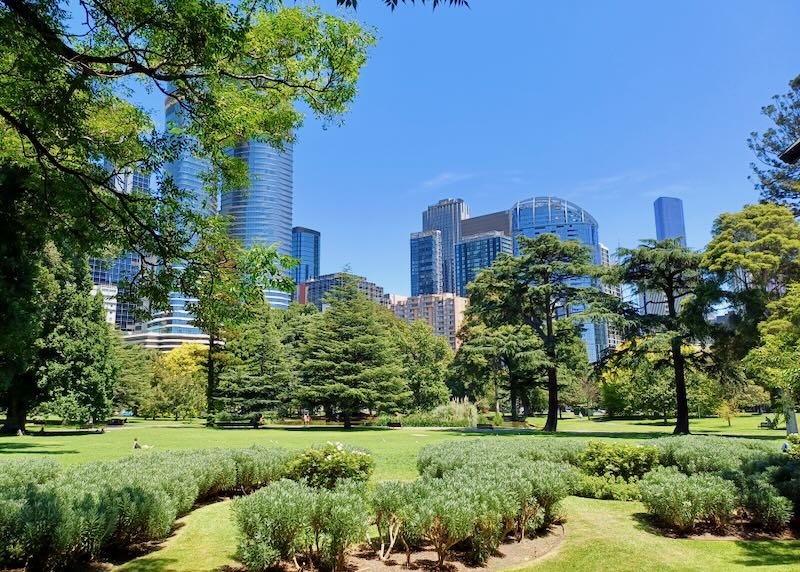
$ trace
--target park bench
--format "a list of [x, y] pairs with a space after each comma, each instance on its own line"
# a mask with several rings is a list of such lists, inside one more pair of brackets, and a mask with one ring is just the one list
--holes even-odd
[[478, 428], [476, 429], [489, 429], [493, 430], [495, 426], [491, 423], [478, 423], [476, 427]]
[[107, 425], [112, 426], [120, 426], [124, 425], [127, 421], [127, 419], [125, 418], [112, 418], [107, 421]]
[[226, 421], [222, 422], [215, 422], [213, 425], [218, 428], [256, 428], [259, 426], [259, 422], [248, 421]]
[[387, 427], [401, 427], [402, 425], [400, 421], [389, 421], [391, 422], [387, 422]]
[[767, 419], [767, 420], [761, 422], [759, 426], [760, 428], [769, 429], [774, 429], [775, 425], [772, 421]]

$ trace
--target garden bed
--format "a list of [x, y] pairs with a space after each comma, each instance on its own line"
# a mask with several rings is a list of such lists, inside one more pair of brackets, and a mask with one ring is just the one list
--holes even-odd
[[[519, 542], [510, 539], [501, 545], [496, 555], [490, 557], [484, 565], [475, 565], [468, 560], [464, 552], [453, 549], [445, 564], [445, 569], [452, 572], [470, 570], [494, 571], [524, 566], [557, 550], [564, 537], [564, 530], [562, 526], [552, 526], [547, 534], [534, 538], [526, 538]], [[410, 569], [405, 567], [406, 557], [403, 552], [394, 553], [385, 561], [380, 561], [371, 547], [363, 545], [349, 556], [348, 561], [350, 568], [362, 572], [396, 572], [400, 569], [421, 570], [438, 570], [436, 552], [431, 548], [412, 553]]]

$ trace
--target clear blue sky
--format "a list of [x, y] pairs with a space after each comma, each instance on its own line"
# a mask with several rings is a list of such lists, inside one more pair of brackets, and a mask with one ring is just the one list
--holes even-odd
[[[300, 132], [295, 152], [295, 222], [322, 232], [322, 272], [334, 272], [346, 265], [394, 293], [409, 293], [409, 232], [421, 229], [421, 211], [442, 197], [462, 197], [475, 215], [503, 209], [526, 197], [551, 194], [572, 200], [592, 213], [599, 222], [601, 240], [613, 249], [655, 235], [652, 202], [660, 194], [683, 198], [689, 246], [704, 247], [714, 218], [721, 212], [737, 210], [758, 198], [748, 175], [752, 154], [745, 143], [749, 132], [767, 127], [760, 110], [773, 94], [786, 92], [789, 80], [800, 72], [799, 2], [792, 0], [676, 0], [665, 2], [602, 0], [470, 0], [471, 9], [404, 6], [392, 13], [378, 0], [361, 0], [355, 18], [377, 29], [379, 40], [364, 71], [356, 99], [342, 126], [325, 129], [310, 119]], [[335, 10], [335, 0], [319, 0], [323, 7]]]

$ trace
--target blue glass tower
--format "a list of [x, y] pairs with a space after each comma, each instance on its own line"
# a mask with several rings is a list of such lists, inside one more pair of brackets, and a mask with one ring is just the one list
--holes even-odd
[[659, 240], [670, 239], [678, 239], [682, 246], [686, 246], [686, 235], [684, 219], [683, 203], [681, 199], [670, 197], [659, 197], [654, 202], [654, 207], [656, 230], [656, 238]]
[[[265, 143], [253, 141], [237, 144], [231, 151], [232, 155], [245, 161], [248, 167], [250, 182], [249, 189], [224, 193], [221, 198], [221, 213], [230, 217], [230, 233], [248, 249], [257, 244], [267, 246], [276, 245], [279, 254], [292, 255], [293, 164], [293, 155], [291, 146], [278, 150]], [[273, 308], [287, 308], [291, 295], [285, 292], [271, 290], [266, 292], [267, 299]]]
[[440, 230], [429, 230], [421, 232], [412, 233], [410, 239], [411, 289], [412, 296], [427, 294], [437, 294], [443, 291], [442, 235]]
[[442, 287], [444, 292], [455, 293], [455, 272], [454, 251], [455, 243], [461, 239], [461, 221], [469, 217], [469, 208], [462, 199], [444, 199], [430, 206], [423, 213], [423, 231], [441, 230], [442, 274]]
[[[515, 254], [520, 254], [516, 238], [521, 235], [532, 238], [547, 233], [554, 234], [563, 240], [577, 240], [589, 247], [595, 264], [601, 264], [601, 255], [597, 221], [586, 211], [574, 203], [555, 197], [537, 197], [518, 202], [512, 209], [512, 229]], [[608, 346], [606, 330], [602, 324], [585, 324], [583, 335], [590, 361], [594, 362], [598, 360], [603, 350]], [[574, 279], [574, 286], [593, 286], [593, 279], [588, 277]], [[579, 312], [583, 308], [573, 307], [572, 312]]]
[[480, 271], [491, 266], [500, 254], [513, 254], [512, 239], [501, 231], [496, 231], [465, 237], [455, 245], [455, 263], [457, 294], [464, 297], [468, 295], [467, 285], [475, 279]]
[[292, 257], [298, 260], [299, 264], [293, 269], [293, 278], [296, 284], [305, 282], [320, 275], [320, 232], [315, 230], [303, 227], [297, 226], [292, 228]]

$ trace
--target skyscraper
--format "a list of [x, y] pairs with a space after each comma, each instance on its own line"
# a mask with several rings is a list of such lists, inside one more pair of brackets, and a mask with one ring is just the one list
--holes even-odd
[[320, 245], [321, 237], [320, 232], [315, 230], [304, 227], [297, 226], [292, 228], [292, 257], [298, 260], [299, 264], [293, 269], [293, 279], [297, 285], [320, 275]]
[[437, 230], [441, 231], [443, 292], [455, 293], [455, 279], [454, 246], [461, 238], [461, 231], [460, 224], [463, 219], [469, 218], [469, 208], [462, 199], [443, 199], [427, 208], [423, 213], [423, 231]]
[[500, 253], [513, 254], [512, 238], [499, 231], [494, 231], [471, 236], [466, 236], [455, 245], [456, 286], [458, 295], [464, 297], [468, 296], [467, 285], [474, 280], [480, 271], [491, 266]]
[[656, 229], [656, 239], [661, 240], [670, 238], [674, 239], [678, 239], [682, 246], [686, 246], [686, 233], [685, 229], [683, 205], [682, 200], [678, 198], [668, 197], [659, 197], [654, 202], [654, 209]]
[[[221, 214], [231, 217], [230, 234], [249, 249], [258, 243], [265, 246], [276, 245], [278, 252], [283, 255], [292, 255], [293, 165], [292, 147], [288, 146], [283, 150], [278, 150], [265, 143], [254, 141], [238, 143], [231, 151], [231, 155], [245, 161], [248, 167], [250, 186], [242, 191], [232, 191], [221, 194]], [[271, 289], [265, 293], [271, 307], [282, 308], [288, 306], [291, 294]]]
[[412, 233], [410, 237], [411, 292], [413, 296], [424, 294], [435, 294], [443, 292], [442, 232], [438, 230], [425, 231]]
[[[590, 249], [594, 264], [601, 264], [601, 255], [597, 221], [586, 211], [577, 205], [563, 199], [544, 196], [521, 201], [512, 207], [512, 229], [515, 254], [519, 254], [518, 236], [525, 236], [531, 238], [548, 233], [556, 234], [561, 240], [578, 240]], [[585, 324], [583, 336], [590, 362], [598, 361], [602, 351], [609, 345], [603, 328], [598, 328], [593, 324]], [[576, 287], [599, 286], [589, 276], [571, 280]], [[574, 312], [579, 312], [582, 308], [578, 306], [570, 309]]]
[[323, 275], [311, 279], [304, 283], [299, 290], [298, 302], [303, 303], [315, 304], [319, 310], [325, 310], [325, 295], [335, 287], [344, 285], [346, 282], [355, 278], [357, 289], [370, 300], [380, 305], [385, 305], [384, 295], [384, 291], [382, 287], [368, 281], [365, 277], [357, 276], [344, 272], [339, 272], [331, 274]]
[[462, 238], [490, 232], [500, 232], [508, 236], [512, 236], [512, 228], [511, 211], [506, 210], [493, 213], [471, 217], [462, 220], [460, 230]]

